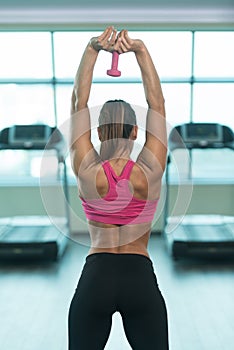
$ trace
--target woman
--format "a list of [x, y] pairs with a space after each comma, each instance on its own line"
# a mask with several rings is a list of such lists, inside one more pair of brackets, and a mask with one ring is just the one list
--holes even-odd
[[[73, 170], [78, 179], [80, 196], [89, 226], [91, 245], [69, 312], [69, 350], [103, 350], [110, 334], [112, 314], [120, 311], [126, 336], [131, 347], [137, 350], [168, 350], [168, 337], [167, 314], [164, 300], [160, 292], [147, 247], [150, 236], [151, 226], [160, 193], [161, 180], [165, 166], [167, 149], [166, 142], [164, 100], [158, 75], [148, 51], [142, 40], [130, 38], [127, 31], [123, 29], [118, 35], [114, 27], [108, 27], [100, 36], [91, 39], [85, 50], [76, 75], [72, 97], [71, 118], [71, 157]], [[141, 71], [146, 100], [149, 107], [146, 123], [146, 137], [145, 144], [134, 163], [130, 158], [134, 141], [137, 137], [138, 129], [135, 112], [129, 104], [122, 100], [107, 101], [100, 111], [98, 133], [101, 144], [100, 153], [96, 152], [91, 142], [90, 119], [88, 103], [95, 63], [100, 50], [111, 52], [116, 51], [120, 54], [134, 52]]]

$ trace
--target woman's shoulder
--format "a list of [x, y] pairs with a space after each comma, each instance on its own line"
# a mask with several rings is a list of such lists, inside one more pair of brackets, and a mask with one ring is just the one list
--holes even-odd
[[147, 177], [141, 166], [136, 162], [134, 162], [134, 165], [133, 165], [130, 177], [130, 181], [133, 185], [135, 187], [140, 188], [144, 188], [147, 186], [148, 180], [147, 182]]
[[159, 166], [155, 165], [149, 165], [145, 162], [141, 160], [136, 162], [132, 170], [131, 176], [130, 177], [130, 181], [135, 191], [135, 196], [140, 198], [145, 197], [143, 198], [153, 199], [158, 198], [160, 193], [162, 173]]

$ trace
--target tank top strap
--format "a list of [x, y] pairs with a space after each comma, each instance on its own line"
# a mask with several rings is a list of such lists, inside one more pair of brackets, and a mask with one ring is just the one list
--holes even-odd
[[103, 163], [102, 161], [102, 166], [106, 175], [109, 185], [113, 185], [115, 184], [117, 179], [116, 180], [116, 175], [113, 170], [109, 163], [109, 161], [104, 161]]
[[123, 170], [121, 175], [121, 179], [127, 179], [127, 181], [130, 177], [131, 172], [133, 167], [135, 164], [135, 162], [131, 160], [128, 160], [128, 161], [125, 166]]
[[120, 180], [121, 179], [127, 179], [127, 181], [130, 177], [131, 172], [133, 167], [135, 163], [131, 160], [128, 160], [122, 171], [121, 175], [120, 176], [116, 175], [116, 174], [110, 164], [109, 161], [104, 161], [102, 164], [102, 166], [104, 170], [107, 177], [109, 183], [113, 183]]

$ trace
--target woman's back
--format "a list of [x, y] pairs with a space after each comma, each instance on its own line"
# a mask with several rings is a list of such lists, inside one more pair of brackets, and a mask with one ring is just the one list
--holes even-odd
[[[150, 173], [146, 163], [142, 164], [139, 157], [139, 163], [125, 158], [120, 158], [95, 164], [95, 162], [85, 170], [81, 171], [80, 194], [84, 210], [89, 221], [89, 229], [91, 237], [91, 248], [90, 253], [98, 252], [102, 251], [119, 253], [124, 252], [139, 253], [148, 256], [147, 247], [152, 222], [157, 205], [160, 191], [161, 179], [160, 172], [156, 168]], [[93, 156], [92, 159], [99, 159]], [[156, 175], [158, 178], [156, 182]]]

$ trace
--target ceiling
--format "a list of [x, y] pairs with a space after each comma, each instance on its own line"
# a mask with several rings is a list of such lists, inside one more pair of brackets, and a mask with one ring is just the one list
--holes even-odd
[[147, 26], [151, 25], [155, 26], [172, 25], [192, 25], [234, 26], [234, 0], [198, 0], [194, 1], [188, 0], [132, 0], [134, 1], [119, 0], [114, 3], [109, 0], [22, 0], [0, 0], [0, 26], [27, 24], [33, 26], [38, 24], [87, 26], [91, 24], [95, 26], [106, 24], [123, 24]]
[[59, 7], [64, 8], [70, 8], [89, 7], [87, 8], [121, 7], [129, 8], [134, 7], [177, 7], [204, 8], [225, 7], [229, 7], [233, 6], [233, 0], [198, 0], [194, 1], [188, 0], [134, 0], [133, 1], [119, 0], [113, 3], [108, 0], [99, 0], [97, 3], [97, 0], [32, 0], [21, 0], [19, 5], [19, 0], [0, 0], [0, 4], [1, 8], [26, 8], [55, 8]]

